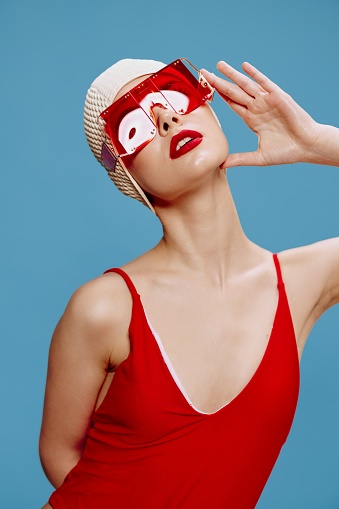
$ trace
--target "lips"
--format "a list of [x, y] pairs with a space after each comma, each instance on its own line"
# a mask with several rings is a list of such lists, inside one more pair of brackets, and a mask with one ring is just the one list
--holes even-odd
[[188, 152], [193, 149], [202, 142], [203, 138], [202, 134], [196, 131], [190, 130], [183, 130], [178, 133], [172, 137], [170, 145], [170, 155], [169, 153], [171, 159], [175, 159], [180, 157]]

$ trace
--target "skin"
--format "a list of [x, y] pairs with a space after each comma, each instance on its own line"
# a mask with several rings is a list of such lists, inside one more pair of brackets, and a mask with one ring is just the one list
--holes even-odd
[[[271, 253], [250, 241], [243, 232], [225, 174], [228, 167], [242, 165], [261, 165], [306, 162], [339, 166], [339, 129], [318, 124], [283, 91], [248, 63], [242, 64], [247, 76], [220, 61], [217, 67], [229, 81], [204, 71], [206, 77], [230, 106], [258, 136], [258, 150], [251, 153], [229, 154], [227, 141], [208, 107], [204, 105], [188, 115], [178, 116], [161, 107], [154, 108], [158, 129], [155, 139], [141, 151], [125, 161], [130, 172], [147, 193], [163, 226], [164, 234], [158, 245], [123, 267], [135, 284], [153, 328], [158, 332], [174, 368], [194, 405], [201, 411], [212, 413], [234, 398], [250, 380], [262, 359], [272, 328], [278, 297], [276, 274]], [[129, 354], [128, 328], [131, 316], [131, 298], [122, 277], [110, 272], [86, 283], [73, 294], [54, 332], [50, 352], [44, 411], [40, 441], [40, 453], [43, 467], [50, 482], [57, 488], [81, 456], [92, 414], [104, 398], [117, 367]], [[339, 237], [280, 252], [279, 258], [295, 331], [299, 358], [315, 321], [330, 307], [339, 302]], [[170, 139], [181, 129], [194, 129], [204, 134], [203, 142], [185, 155], [172, 161], [169, 156]], [[122, 89], [120, 95], [139, 82], [138, 78]]]

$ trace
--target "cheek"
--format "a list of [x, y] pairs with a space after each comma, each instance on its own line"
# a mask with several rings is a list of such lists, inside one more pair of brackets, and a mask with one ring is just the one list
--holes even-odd
[[214, 124], [208, 126], [207, 134], [204, 139], [197, 152], [197, 156], [193, 162], [194, 167], [209, 170], [212, 171], [220, 166], [227, 158], [229, 149], [227, 140], [223, 132], [219, 126]]
[[228, 142], [222, 130], [213, 115], [209, 110], [205, 110], [203, 115], [193, 121], [189, 128], [199, 130], [199, 124], [204, 126], [202, 130], [204, 134], [204, 139], [192, 156], [182, 158], [172, 161], [167, 154], [167, 145], [164, 149], [164, 139], [157, 137], [139, 152], [135, 155], [124, 157], [124, 163], [128, 170], [145, 192], [153, 195], [176, 192], [178, 186], [192, 184], [191, 179], [217, 168], [226, 160], [228, 153]]
[[151, 147], [152, 142], [135, 155], [129, 156], [126, 157], [124, 162], [127, 169], [142, 188], [145, 192], [152, 193], [149, 183], [153, 182], [156, 176], [159, 172], [159, 168], [161, 167], [161, 163], [157, 163], [158, 159], [154, 155], [154, 150], [151, 150], [155, 147]]
[[202, 123], [204, 127], [205, 139], [212, 152], [214, 151], [219, 154], [224, 154], [228, 155], [228, 142], [226, 137], [222, 129], [218, 119], [212, 109], [209, 105], [205, 105], [203, 114], [204, 114], [204, 118]]
[[136, 156], [134, 155], [128, 155], [121, 158], [121, 159], [128, 171], [131, 171], [132, 167], [133, 167], [133, 163]]

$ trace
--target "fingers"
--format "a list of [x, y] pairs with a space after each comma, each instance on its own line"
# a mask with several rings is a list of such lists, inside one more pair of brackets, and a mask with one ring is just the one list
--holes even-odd
[[263, 92], [264, 90], [260, 85], [252, 80], [251, 79], [235, 69], [224, 61], [220, 61], [217, 65], [218, 70], [235, 83], [243, 90], [249, 95], [254, 98], [259, 92]]
[[266, 76], [257, 69], [254, 66], [247, 62], [244, 62], [242, 65], [243, 70], [257, 82], [262, 88], [264, 90], [267, 92], [272, 92], [280, 88], [272, 81]]
[[278, 86], [266, 76], [262, 73], [256, 68], [248, 62], [244, 62], [242, 65], [243, 70], [250, 76], [254, 80], [252, 80], [241, 73], [225, 62], [221, 61], [217, 63], [217, 67], [223, 74], [229, 78], [241, 88], [254, 97], [260, 92], [271, 92], [279, 90]]
[[200, 70], [204, 76], [208, 81], [218, 92], [227, 102], [229, 99], [234, 102], [247, 107], [253, 98], [247, 93], [237, 85], [217, 76], [210, 72], [204, 69]]
[[222, 95], [223, 98], [234, 112], [240, 116], [243, 120], [248, 110], [248, 108], [234, 101], [228, 97], [225, 97]]
[[[218, 70], [221, 72], [249, 96], [255, 98], [258, 93], [267, 92], [271, 92], [279, 90], [278, 86], [266, 76], [248, 62], [244, 62], [242, 65], [243, 70], [249, 75], [247, 76], [238, 71], [224, 61], [219, 61], [217, 65]], [[213, 87], [217, 89], [219, 92], [223, 93], [237, 102], [241, 104], [246, 104], [247, 97], [241, 94], [238, 89], [232, 88], [232, 84], [203, 69], [202, 71], [205, 76]]]

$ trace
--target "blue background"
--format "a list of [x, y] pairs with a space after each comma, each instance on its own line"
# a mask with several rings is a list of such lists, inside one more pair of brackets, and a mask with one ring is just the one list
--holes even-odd
[[[20, 509], [40, 508], [52, 490], [40, 467], [37, 450], [49, 343], [53, 330], [70, 296], [76, 288], [111, 266], [119, 266], [148, 249], [159, 240], [161, 230], [156, 219], [145, 207], [119, 193], [89, 151], [82, 128], [83, 104], [86, 90], [97, 75], [117, 60], [126, 57], [153, 58], [168, 62], [185, 55], [197, 66], [213, 70], [218, 59], [225, 59], [239, 69], [243, 60], [249, 60], [286, 90], [319, 122], [339, 125], [338, 77], [339, 4], [337, 0], [206, 2], [174, 0], [170, 2], [57, 1], [59, 2], [2, 0], [0, 8], [1, 78], [1, 283], [1, 424], [1, 507]], [[329, 310], [314, 327], [303, 357], [301, 394], [293, 429], [258, 505], [258, 509], [339, 509], [339, 378], [339, 306]], [[339, 169], [300, 164], [268, 168], [241, 168], [228, 170], [229, 179], [244, 230], [251, 240], [274, 252], [339, 235]], [[257, 139], [218, 97], [214, 105], [230, 143], [231, 151], [253, 150]]]

